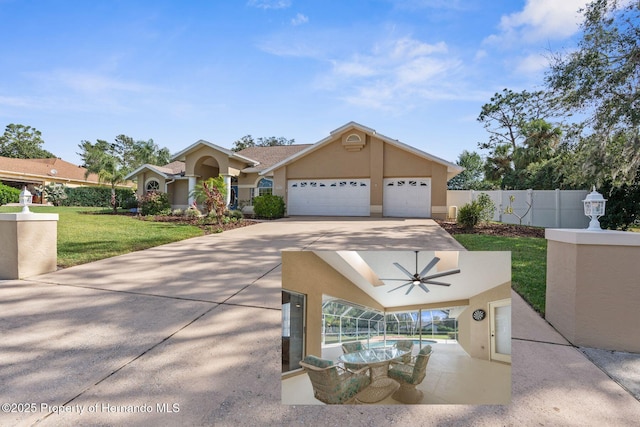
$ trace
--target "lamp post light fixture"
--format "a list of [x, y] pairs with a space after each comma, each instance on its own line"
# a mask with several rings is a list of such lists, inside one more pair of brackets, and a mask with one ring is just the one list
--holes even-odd
[[592, 192], [586, 196], [585, 200], [583, 200], [584, 208], [584, 214], [591, 219], [589, 224], [588, 231], [601, 231], [601, 227], [598, 218], [604, 215], [605, 211], [605, 205], [607, 200], [603, 198], [602, 194], [598, 193], [594, 185]]
[[28, 205], [32, 203], [33, 196], [32, 195], [26, 187], [25, 185], [22, 191], [21, 191], [19, 195], [20, 205], [23, 206], [22, 213], [31, 213], [28, 207]]

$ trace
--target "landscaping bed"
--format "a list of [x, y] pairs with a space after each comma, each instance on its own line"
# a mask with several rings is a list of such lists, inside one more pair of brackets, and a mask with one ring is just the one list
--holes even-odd
[[520, 225], [497, 223], [492, 223], [480, 224], [473, 228], [466, 228], [461, 226], [456, 222], [436, 220], [436, 222], [451, 235], [462, 234], [474, 234], [498, 236], [509, 237], [530, 237], [545, 238], [545, 229], [540, 227], [535, 227]]
[[213, 220], [207, 221], [197, 217], [187, 217], [183, 215], [176, 216], [174, 215], [158, 215], [154, 216], [149, 216], [145, 217], [141, 216], [137, 216], [138, 219], [149, 221], [169, 223], [189, 225], [195, 226], [203, 230], [205, 234], [212, 234], [253, 225], [258, 223], [258, 221], [243, 219], [232, 221], [219, 225]]

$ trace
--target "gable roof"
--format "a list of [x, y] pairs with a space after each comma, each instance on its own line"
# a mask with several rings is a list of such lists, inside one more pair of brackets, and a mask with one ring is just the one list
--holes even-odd
[[90, 183], [95, 184], [99, 183], [98, 174], [91, 173], [85, 177], [87, 169], [58, 158], [32, 159], [22, 159], [16, 158], [0, 157], [0, 172], [20, 173], [26, 177], [45, 179], [49, 181], [73, 181]]
[[185, 171], [185, 163], [181, 161], [175, 161], [163, 166], [159, 166], [150, 164], [144, 164], [137, 168], [126, 176], [125, 179], [132, 179], [136, 177], [139, 173], [146, 169], [147, 169], [160, 175], [166, 179], [171, 179], [177, 176], [181, 176]]
[[255, 172], [259, 172], [311, 146], [311, 144], [298, 144], [296, 145], [268, 146], [264, 147], [260, 146], [250, 147], [240, 151], [237, 153], [260, 162], [256, 165], [242, 170], [242, 172], [248, 173]]
[[356, 122], [352, 121], [330, 132], [329, 136], [315, 143], [283, 160], [260, 172], [261, 175], [264, 175], [295, 161], [300, 158], [305, 156], [331, 142], [334, 141], [336, 135], [350, 129], [357, 129], [370, 135], [374, 135], [386, 143], [402, 149], [415, 155], [442, 165], [447, 166], [447, 174], [449, 179], [463, 171], [465, 169], [460, 166], [428, 153], [376, 132], [374, 129], [362, 125]]
[[184, 161], [187, 154], [197, 149], [201, 146], [206, 146], [223, 153], [229, 157], [237, 159], [245, 162], [254, 166], [258, 164], [256, 160], [246, 157], [235, 152], [202, 139], [196, 142], [188, 147], [175, 154], [171, 158], [171, 160], [177, 161]]

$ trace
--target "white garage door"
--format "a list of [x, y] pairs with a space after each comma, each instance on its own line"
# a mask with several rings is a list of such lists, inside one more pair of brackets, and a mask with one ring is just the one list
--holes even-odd
[[289, 215], [312, 215], [335, 216], [370, 216], [370, 179], [346, 179], [344, 180], [288, 180], [288, 202], [287, 211]]
[[431, 178], [386, 178], [383, 182], [383, 215], [389, 217], [417, 217], [426, 218], [431, 217]]

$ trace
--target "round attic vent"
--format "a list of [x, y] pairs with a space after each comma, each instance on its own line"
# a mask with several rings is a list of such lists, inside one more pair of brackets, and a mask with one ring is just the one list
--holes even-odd
[[56, 169], [51, 169], [50, 172], [51, 175], [55, 176], [58, 172]]

